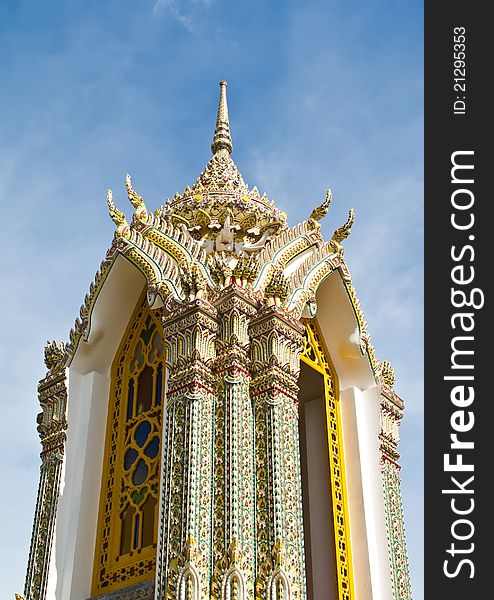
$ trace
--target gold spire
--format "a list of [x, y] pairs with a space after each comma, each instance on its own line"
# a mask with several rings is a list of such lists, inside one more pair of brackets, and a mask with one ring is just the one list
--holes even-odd
[[228, 109], [226, 93], [227, 82], [222, 80], [219, 84], [220, 88], [220, 96], [217, 119], [213, 141], [211, 145], [211, 149], [214, 155], [221, 149], [226, 149], [230, 154], [232, 151], [232, 141], [229, 126]]

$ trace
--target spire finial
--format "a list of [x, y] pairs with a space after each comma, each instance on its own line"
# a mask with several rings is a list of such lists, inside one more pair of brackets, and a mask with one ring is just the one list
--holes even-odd
[[226, 93], [227, 82], [222, 80], [219, 84], [220, 88], [220, 95], [216, 127], [213, 140], [211, 147], [213, 154], [215, 154], [221, 149], [226, 149], [230, 154], [232, 151], [232, 141], [229, 126], [228, 109]]

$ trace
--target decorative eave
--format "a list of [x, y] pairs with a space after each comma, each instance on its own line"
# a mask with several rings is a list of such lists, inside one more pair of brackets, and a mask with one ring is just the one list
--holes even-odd
[[177, 192], [172, 200], [168, 200], [156, 213], [158, 227], [163, 227], [170, 223], [174, 226], [183, 229], [209, 253], [225, 250], [244, 255], [248, 255], [261, 249], [278, 231], [287, 229], [286, 216], [264, 193], [261, 197], [257, 187], [250, 189], [243, 179], [231, 156], [224, 150], [219, 150], [210, 160], [192, 188], [187, 186], [180, 196]]
[[[144, 200], [133, 188], [130, 176], [126, 176], [126, 192], [134, 211], [130, 220], [117, 208], [110, 189], [107, 197], [109, 213], [116, 226], [114, 240], [90, 287], [65, 347], [60, 364], [69, 365], [82, 338], [88, 340], [91, 327], [91, 315], [99, 294], [117, 257], [121, 254], [140, 271], [146, 279], [148, 304], [153, 309], [170, 307], [196, 299], [204, 299], [213, 303], [219, 291], [232, 284], [244, 288], [259, 304], [280, 307], [296, 320], [317, 314], [316, 292], [325, 279], [335, 272], [342, 278], [359, 327], [362, 357], [367, 354], [371, 368], [377, 381], [379, 364], [376, 360], [365, 320], [344, 257], [343, 241], [349, 236], [354, 219], [353, 209], [345, 224], [335, 230], [330, 240], [323, 240], [320, 221], [328, 213], [333, 197], [329, 189], [324, 201], [312, 211], [306, 220], [290, 229], [286, 223], [286, 215], [255, 188], [249, 189], [230, 156], [231, 149], [225, 139], [230, 136], [226, 100], [226, 88], [222, 81], [217, 123], [212, 146], [214, 154], [195, 184], [154, 212], [148, 210]], [[224, 125], [228, 122], [228, 137]]]

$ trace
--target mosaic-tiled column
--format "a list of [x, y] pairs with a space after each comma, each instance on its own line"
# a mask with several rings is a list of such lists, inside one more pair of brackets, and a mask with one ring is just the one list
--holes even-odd
[[59, 493], [67, 425], [66, 418], [67, 390], [64, 363], [64, 345], [53, 342], [45, 347], [45, 363], [49, 370], [45, 378], [41, 380], [38, 386], [39, 399], [42, 411], [38, 416], [38, 430], [42, 444], [40, 478], [24, 593], [26, 600], [44, 600], [46, 596], [49, 567]]
[[216, 308], [203, 300], [195, 300], [179, 306], [163, 319], [164, 338], [167, 348], [168, 377], [163, 435], [164, 439], [163, 492], [162, 498], [156, 598], [192, 600], [207, 597], [212, 569], [211, 547], [212, 543], [212, 481], [214, 386], [211, 368], [215, 353], [214, 339], [217, 331]]
[[303, 328], [278, 306], [264, 306], [251, 321], [250, 328], [252, 367], [253, 376], [251, 390], [255, 411], [256, 443], [256, 489], [257, 535], [259, 566], [256, 587], [256, 599], [277, 600], [281, 598], [306, 598], [302, 503], [299, 444], [297, 382], [300, 368]]
[[386, 513], [386, 522], [391, 579], [394, 600], [411, 600], [412, 597], [405, 534], [404, 517], [401, 496], [400, 467], [398, 463], [400, 455], [397, 449], [399, 442], [399, 426], [403, 417], [404, 407], [403, 400], [393, 391], [394, 379], [394, 373], [389, 363], [385, 361], [379, 365], [378, 373], [381, 384], [381, 393], [380, 414], [381, 430], [379, 435], [381, 458], [381, 472]]
[[215, 568], [212, 585], [212, 598], [241, 600], [253, 597], [256, 558], [255, 549], [255, 503], [254, 499], [255, 475], [254, 415], [249, 393], [250, 375], [249, 337], [248, 333], [249, 319], [256, 313], [255, 302], [244, 289], [233, 284], [221, 291], [215, 304], [217, 309], [220, 326], [216, 343], [217, 353], [215, 372], [218, 383], [218, 390], [215, 414], [214, 547]]

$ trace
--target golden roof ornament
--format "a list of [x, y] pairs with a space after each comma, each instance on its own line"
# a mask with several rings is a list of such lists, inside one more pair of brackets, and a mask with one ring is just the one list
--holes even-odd
[[134, 207], [136, 216], [139, 218], [147, 218], [147, 210], [143, 199], [133, 188], [130, 174], [126, 174], [126, 187], [129, 200]]
[[324, 201], [312, 210], [308, 219], [291, 228], [287, 225], [285, 213], [255, 187], [249, 188], [230, 155], [232, 149], [225, 82], [221, 82], [216, 125], [212, 146], [213, 155], [193, 186], [186, 186], [182, 194], [177, 192], [155, 211], [149, 213], [141, 195], [134, 188], [129, 174], [125, 180], [127, 195], [134, 209], [131, 220], [127, 221], [125, 214], [117, 208], [110, 189], [107, 198], [109, 214], [117, 227], [112, 245], [104, 259], [81, 309], [81, 313], [69, 335], [70, 343], [66, 351], [69, 361], [74, 354], [81, 339], [88, 340], [91, 324], [91, 314], [100, 290], [117, 256], [123, 254], [142, 272], [148, 282], [147, 299], [152, 309], [201, 298], [208, 298], [219, 290], [234, 284], [251, 291], [260, 301], [272, 306], [284, 306], [291, 318], [313, 317], [317, 311], [316, 292], [320, 283], [335, 270], [339, 269], [349, 293], [359, 323], [362, 352], [367, 349], [373, 368], [376, 362], [366, 334], [366, 327], [353, 294], [349, 272], [344, 260], [342, 242], [349, 235], [354, 219], [353, 209], [344, 225], [335, 230], [330, 241], [324, 241], [320, 221], [328, 213], [332, 200], [332, 191], [328, 189]]
[[336, 252], [343, 254], [344, 249], [341, 243], [345, 239], [350, 235], [351, 229], [354, 222], [355, 217], [354, 208], [350, 209], [347, 221], [340, 227], [335, 230], [330, 241], [331, 245], [332, 245]]
[[112, 190], [108, 188], [107, 195], [107, 201], [109, 213], [110, 217], [117, 226], [116, 234], [119, 236], [128, 236], [129, 232], [129, 226], [124, 213], [117, 208], [113, 200]]
[[44, 361], [47, 368], [51, 371], [55, 371], [61, 365], [64, 358], [65, 352], [65, 342], [61, 341], [57, 342], [54, 340], [52, 341], [47, 341], [44, 348]]
[[393, 388], [395, 381], [395, 374], [394, 370], [389, 361], [386, 360], [379, 363], [378, 372], [384, 384], [385, 384], [391, 388]]
[[330, 187], [327, 191], [325, 199], [323, 203], [319, 206], [313, 209], [309, 217], [308, 222], [314, 229], [320, 227], [319, 221], [327, 215], [332, 199], [332, 191]]
[[181, 195], [177, 194], [160, 209], [156, 213], [157, 217], [187, 232], [192, 238], [200, 243], [208, 255], [214, 252], [225, 252], [245, 257], [264, 248], [266, 243], [280, 230], [287, 229], [286, 214], [280, 211], [265, 194], [261, 195], [256, 187], [250, 189], [242, 177], [230, 154], [233, 148], [230, 130], [226, 89], [227, 85], [226, 81], [221, 81], [219, 103], [215, 130], [211, 148], [213, 155], [192, 188], [187, 186]]

